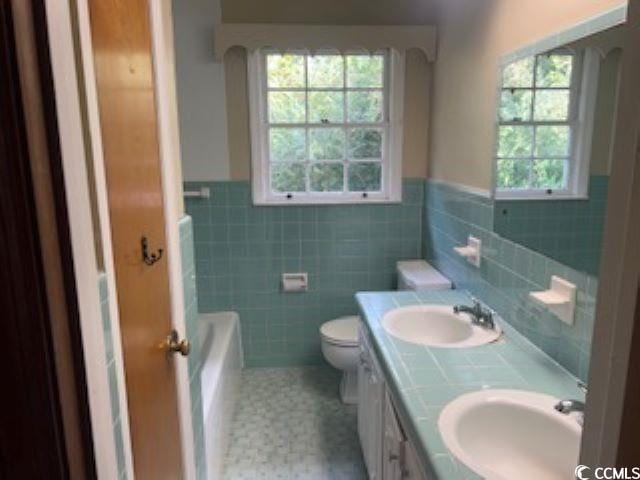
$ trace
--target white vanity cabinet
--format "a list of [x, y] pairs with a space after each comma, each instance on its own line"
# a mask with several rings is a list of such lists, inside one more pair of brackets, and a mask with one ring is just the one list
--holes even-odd
[[360, 358], [358, 370], [358, 430], [364, 458], [370, 480], [426, 480], [427, 478], [414, 447], [407, 437], [390, 395], [385, 386], [385, 380], [376, 357], [361, 326], [360, 333]]

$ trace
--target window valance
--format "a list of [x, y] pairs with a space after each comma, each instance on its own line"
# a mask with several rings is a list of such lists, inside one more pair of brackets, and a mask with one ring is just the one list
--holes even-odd
[[331, 49], [343, 52], [357, 50], [373, 52], [383, 49], [390, 49], [402, 52], [414, 48], [422, 50], [429, 61], [436, 61], [436, 28], [432, 26], [418, 26], [374, 25], [370, 26], [278, 24], [235, 24], [224, 23], [217, 25], [215, 33], [215, 56], [220, 60], [228, 49], [235, 46], [241, 46], [252, 52], [265, 46], [284, 51], [292, 49], [304, 49], [312, 53], [320, 50]]

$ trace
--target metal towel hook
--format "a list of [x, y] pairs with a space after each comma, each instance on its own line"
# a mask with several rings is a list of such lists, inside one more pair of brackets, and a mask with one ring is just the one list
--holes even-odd
[[150, 266], [158, 262], [162, 258], [163, 254], [163, 249], [159, 249], [154, 253], [149, 253], [148, 240], [146, 236], [141, 237], [142, 259], [145, 264]]

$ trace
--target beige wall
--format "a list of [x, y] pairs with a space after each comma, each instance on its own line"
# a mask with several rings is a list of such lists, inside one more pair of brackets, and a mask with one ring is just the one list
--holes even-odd
[[214, 27], [220, 16], [218, 0], [173, 0], [173, 15], [179, 119], [183, 180], [202, 180], [227, 179], [229, 175], [229, 158], [227, 135], [226, 95], [223, 65], [214, 59]]
[[[226, 53], [222, 63], [215, 63], [212, 41], [219, 0], [173, 0], [182, 156], [184, 180], [237, 180], [250, 178], [250, 146], [246, 67], [246, 54], [242, 48], [233, 48]], [[396, 25], [435, 24], [437, 0], [269, 0], [222, 0], [221, 14], [222, 22], [251, 23], [355, 24], [365, 25], [392, 24]], [[420, 51], [409, 51], [407, 55], [405, 94], [404, 175], [408, 177], [426, 177], [429, 108], [429, 100], [431, 85], [431, 68]]]
[[439, 25], [439, 51], [435, 69], [431, 125], [432, 125], [429, 174], [432, 178], [489, 190], [492, 183], [492, 161], [494, 146], [494, 128], [499, 58], [505, 54], [572, 26], [579, 22], [626, 3], [620, 0], [482, 0], [446, 0]]
[[227, 23], [288, 23], [345, 25], [399, 25], [406, 24], [411, 25], [434, 24], [437, 16], [437, 0], [268, 0], [221, 0], [222, 8], [222, 22]]
[[[431, 68], [424, 55], [419, 49], [407, 51], [406, 60], [404, 117], [403, 166], [403, 178], [425, 178], [427, 171], [430, 78]], [[230, 179], [235, 180], [250, 180], [251, 164], [251, 155], [249, 121], [249, 109], [247, 95], [246, 53], [243, 48], [237, 47], [226, 52], [224, 59], [227, 99], [229, 162]]]
[[247, 57], [245, 49], [240, 47], [235, 47], [227, 51], [224, 58], [224, 65], [226, 88], [227, 122], [229, 153], [229, 172], [231, 180], [245, 180], [250, 178], [251, 166], [251, 149], [247, 73]]
[[[393, 9], [389, 0], [298, 0], [294, 2], [290, 0], [222, 0], [222, 21], [228, 23], [276, 23], [377, 25], [382, 24], [435, 24], [437, 12], [436, 0], [393, 0]], [[417, 50], [412, 50], [407, 53], [405, 84], [405, 104], [403, 158], [403, 177], [426, 177], [427, 169], [431, 68], [423, 54]], [[250, 179], [250, 141], [247, 92], [246, 55], [243, 49], [235, 48], [226, 53], [224, 60], [227, 100], [227, 113], [230, 177], [235, 180]]]
[[404, 130], [403, 153], [403, 178], [426, 178], [427, 174], [429, 135], [429, 125], [431, 98], [431, 88], [433, 65], [427, 62], [425, 56], [421, 51], [414, 49], [407, 52], [406, 59], [404, 118], [403, 126]]

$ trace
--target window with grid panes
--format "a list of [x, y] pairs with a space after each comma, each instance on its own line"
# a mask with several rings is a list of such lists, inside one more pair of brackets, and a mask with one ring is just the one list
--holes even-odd
[[260, 63], [255, 71], [260, 79], [259, 106], [259, 119], [251, 125], [260, 132], [254, 143], [254, 174], [261, 176], [253, 182], [263, 203], [340, 203], [393, 200], [393, 191], [399, 180], [393, 177], [398, 168], [392, 168], [391, 147], [394, 124], [390, 120], [391, 101], [390, 88], [390, 55], [387, 51], [373, 54], [320, 52], [313, 55], [302, 52], [288, 52], [262, 51], [257, 59]]
[[499, 103], [496, 160], [496, 194], [500, 197], [522, 194], [564, 195], [570, 196], [576, 188], [575, 180], [577, 169], [581, 167], [580, 162], [589, 160], [577, 156], [577, 140], [582, 132], [579, 120], [580, 104], [580, 87], [583, 81], [582, 56], [574, 53], [558, 52], [527, 57], [509, 64], [502, 69], [502, 80]]

